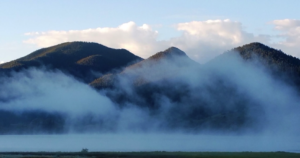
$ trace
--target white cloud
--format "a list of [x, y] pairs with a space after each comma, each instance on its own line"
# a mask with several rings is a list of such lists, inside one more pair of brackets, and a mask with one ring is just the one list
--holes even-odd
[[269, 41], [269, 37], [265, 35], [256, 36], [243, 30], [243, 25], [239, 22], [232, 21], [228, 19], [223, 20], [216, 20], [198, 21], [194, 21], [186, 23], [179, 23], [176, 27], [178, 31], [183, 31], [182, 36], [173, 39], [172, 41], [174, 45], [184, 50], [189, 53], [190, 57], [191, 57], [200, 62], [204, 62], [209, 60], [222, 53], [227, 50], [231, 49], [238, 46], [252, 42], [261, 42], [265, 43]]
[[241, 39], [241, 27], [240, 23], [236, 22], [233, 22], [227, 19], [225, 20], [218, 20], [198, 21], [194, 21], [186, 23], [180, 23], [177, 25], [177, 29], [180, 30], [185, 31], [190, 35], [194, 36], [198, 36], [204, 40], [210, 41], [214, 40], [214, 37], [218, 37], [218, 40], [225, 40], [229, 41], [233, 43], [239, 43]]
[[0, 64], [5, 63], [4, 61], [0, 61]]
[[276, 47], [284, 50], [284, 52], [288, 53], [294, 56], [299, 58], [300, 56], [300, 33], [300, 20], [288, 19], [284, 19], [282, 20], [275, 20], [272, 22], [275, 26], [275, 29], [281, 32], [282, 33], [278, 36], [284, 39], [284, 40], [273, 45]]
[[149, 25], [145, 24], [141, 26], [137, 26], [134, 22], [128, 22], [114, 28], [108, 27], [91, 29], [81, 30], [58, 31], [36, 32], [26, 33], [24, 34], [33, 37], [23, 42], [30, 44], [34, 44], [40, 47], [48, 47], [57, 44], [65, 42], [74, 41], [88, 41], [100, 43], [109, 47], [116, 48], [123, 48], [127, 49], [135, 54], [140, 56], [146, 58], [153, 54], [153, 53], [159, 51], [165, 47], [160, 47], [157, 41], [158, 31], [152, 30]]
[[109, 27], [80, 30], [58, 31], [38, 32], [26, 33], [26, 35], [33, 36], [24, 43], [34, 44], [40, 47], [46, 47], [64, 42], [73, 41], [90, 41], [100, 43], [109, 47], [116, 48], [124, 48], [141, 57], [146, 58], [159, 51], [161, 51], [171, 46], [174, 46], [179, 48], [186, 52], [191, 58], [201, 63], [205, 62], [211, 59], [227, 50], [231, 49], [238, 46], [252, 42], [260, 42], [268, 44], [270, 37], [266, 35], [260, 35], [256, 36], [253, 34], [246, 32], [243, 28], [242, 23], [227, 19], [223, 20], [218, 20], [196, 21], [176, 24], [175, 29], [178, 31], [182, 32], [182, 34], [164, 41], [159, 41], [158, 38], [159, 33], [146, 24], [138, 26], [133, 22], [125, 23], [117, 27]]
[[300, 20], [290, 19], [284, 19], [282, 20], [275, 20], [272, 22], [275, 26], [276, 29], [280, 30], [284, 30], [297, 29], [297, 27], [299, 31], [300, 21]]

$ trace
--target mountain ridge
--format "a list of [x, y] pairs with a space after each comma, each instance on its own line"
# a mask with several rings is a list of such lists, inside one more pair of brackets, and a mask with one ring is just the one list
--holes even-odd
[[68, 42], [49, 47], [40, 49], [18, 59], [0, 65], [0, 69], [7, 71], [11, 70], [20, 71], [23, 69], [26, 69], [30, 67], [46, 67], [52, 69], [57, 69], [61, 70], [66, 73], [70, 74], [77, 78], [86, 82], [90, 82], [90, 77], [84, 77], [87, 76], [91, 76], [90, 71], [106, 73], [115, 69], [120, 69], [126, 66], [139, 61], [143, 59], [135, 55], [124, 49], [113, 49], [102, 45], [97, 43], [81, 42]]

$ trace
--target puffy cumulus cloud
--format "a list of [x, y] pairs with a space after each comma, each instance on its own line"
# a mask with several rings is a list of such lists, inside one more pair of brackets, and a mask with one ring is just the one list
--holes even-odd
[[299, 58], [300, 56], [300, 44], [299, 46], [300, 40], [300, 20], [290, 19], [285, 19], [281, 20], [275, 20], [272, 22], [275, 26], [275, 29], [282, 32], [281, 33], [279, 36], [279, 37], [283, 38], [283, 40], [273, 45], [276, 47], [284, 50], [284, 52], [286, 52], [290, 54]]
[[0, 61], [0, 64], [4, 63], [4, 61]]
[[198, 21], [194, 21], [187, 23], [180, 23], [177, 25], [177, 29], [180, 30], [185, 31], [190, 35], [199, 36], [204, 39], [210, 41], [214, 41], [213, 37], [217, 37], [220, 39], [227, 40], [233, 43], [239, 43], [241, 40], [241, 24], [237, 22], [232, 22], [228, 19], [224, 20], [218, 20]]
[[248, 33], [244, 30], [242, 24], [239, 22], [232, 21], [228, 19], [223, 20], [216, 20], [198, 21], [194, 21], [186, 23], [180, 23], [176, 25], [176, 29], [183, 32], [181, 36], [173, 39], [172, 43], [182, 49], [188, 52], [189, 56], [201, 63], [201, 62], [205, 62], [222, 53], [225, 51], [244, 44], [252, 42], [261, 42], [265, 43], [269, 40], [269, 36], [265, 35], [261, 35], [255, 36], [254, 34]]
[[24, 33], [28, 36], [32, 36], [33, 37], [23, 42], [30, 44], [34, 44], [40, 47], [48, 47], [57, 44], [65, 42], [74, 41], [88, 41], [100, 43], [109, 47], [116, 48], [124, 48], [130, 51], [139, 56], [146, 58], [153, 54], [153, 53], [165, 48], [164, 46], [160, 46], [159, 42], [157, 40], [158, 32], [152, 29], [149, 25], [145, 24], [141, 26], [137, 26], [135, 22], [131, 22], [125, 23], [117, 27], [107, 27], [91, 29], [81, 30], [57, 31], [38, 32], [34, 32]]

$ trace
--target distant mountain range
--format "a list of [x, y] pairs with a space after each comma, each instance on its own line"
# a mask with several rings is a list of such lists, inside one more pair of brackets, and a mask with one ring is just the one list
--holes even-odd
[[[69, 42], [46, 48], [40, 49], [22, 58], [0, 65], [0, 72], [7, 74], [13, 71], [19, 72], [32, 67], [50, 70], [60, 70], [65, 73], [73, 76], [77, 79], [104, 93], [108, 97], [119, 107], [125, 108], [129, 105], [135, 105], [142, 109], [147, 109], [151, 115], [162, 120], [160, 126], [165, 130], [183, 129], [189, 131], [198, 131], [204, 129], [238, 131], [244, 127], [252, 127], [257, 130], [261, 128], [258, 122], [263, 122], [255, 117], [249, 116], [250, 111], [260, 115], [264, 114], [262, 102], [256, 100], [247, 92], [249, 78], [245, 78], [245, 89], [238, 86], [240, 78], [244, 75], [248, 77], [259, 78], [255, 71], [262, 70], [270, 75], [274, 80], [294, 87], [300, 93], [300, 60], [282, 52], [259, 43], [251, 43], [228, 51], [205, 64], [200, 64], [192, 60], [181, 50], [175, 47], [171, 47], [146, 59], [141, 58], [124, 49], [112, 49], [96, 43], [80, 42]], [[19, 129], [24, 132], [15, 132], [21, 134], [33, 131], [39, 131], [51, 133], [63, 133], [65, 120], [61, 114], [51, 114], [41, 111], [35, 111], [27, 112], [20, 116], [12, 112], [0, 110], [0, 127], [4, 127], [0, 131], [3, 135]], [[166, 103], [172, 105], [163, 116], [159, 115]], [[82, 122], [81, 126], [92, 125], [88, 122]], [[238, 64], [234, 65], [235, 60], [230, 59], [234, 56]], [[38, 127], [34, 125], [37, 118]], [[18, 127], [12, 126], [19, 123]], [[31, 126], [23, 126], [27, 123]]]
[[[112, 49], [97, 43], [83, 42], [69, 42], [38, 50], [26, 56], [6, 63], [0, 64], [0, 72], [21, 71], [30, 67], [52, 69], [60, 70], [75, 77], [80, 80], [90, 84], [92, 86], [100, 89], [108, 85], [102, 82], [108, 81], [108, 78], [112, 78], [119, 73], [123, 74], [128, 72], [133, 69], [140, 67], [147, 64], [155, 69], [155, 64], [161, 60], [178, 61], [174, 58], [182, 57], [184, 63], [172, 63], [175, 64], [181, 64], [185, 67], [187, 63], [194, 65], [201, 65], [190, 59], [183, 51], [182, 51], [175, 47], [171, 47], [164, 51], [157, 53], [145, 60], [135, 55], [124, 49]], [[226, 52], [207, 63], [209, 64], [222, 59], [227, 56], [238, 53], [245, 61], [251, 61], [259, 59], [261, 64], [262, 63], [270, 69], [277, 72], [285, 73], [291, 76], [298, 85], [300, 85], [300, 60], [297, 58], [286, 54], [279, 50], [274, 49], [259, 43], [251, 43], [243, 46], [238, 47]], [[103, 76], [99, 78], [95, 78], [96, 76], [93, 72], [98, 73]]]

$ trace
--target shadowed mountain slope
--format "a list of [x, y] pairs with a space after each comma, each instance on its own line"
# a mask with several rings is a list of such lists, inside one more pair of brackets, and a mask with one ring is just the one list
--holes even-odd
[[238, 53], [240, 57], [247, 61], [254, 61], [261, 62], [266, 66], [276, 68], [282, 71], [286, 71], [286, 70], [300, 73], [300, 60], [297, 58], [286, 54], [280, 50], [277, 50], [260, 43], [256, 42], [248, 44], [247, 44], [233, 49], [229, 51], [222, 54], [211, 61], [209, 62], [215, 62], [221, 60], [227, 56]]
[[143, 59], [137, 56], [124, 49], [115, 49], [109, 48], [100, 44], [95, 43], [79, 42], [68, 42], [64, 43], [50, 47], [41, 49], [34, 52], [26, 56], [16, 60], [0, 65], [0, 70], [4, 71], [8, 71], [12, 70], [19, 71], [31, 67], [41, 68], [42, 67], [46, 67], [50, 69], [58, 69], [64, 72], [72, 75], [86, 82], [90, 82], [93, 77], [91, 75], [93, 71], [96, 72], [105, 73], [111, 71], [115, 69], [119, 69], [123, 67]]
[[[233, 49], [217, 57], [208, 63], [208, 65], [215, 63], [221, 63], [233, 55], [237, 55], [247, 62], [261, 66], [267, 71], [273, 74], [274, 77], [285, 82], [297, 87], [300, 91], [300, 60], [297, 58], [286, 54], [280, 50], [277, 50], [260, 43], [256, 42], [248, 44]], [[228, 65], [228, 63], [224, 62], [222, 63]]]

